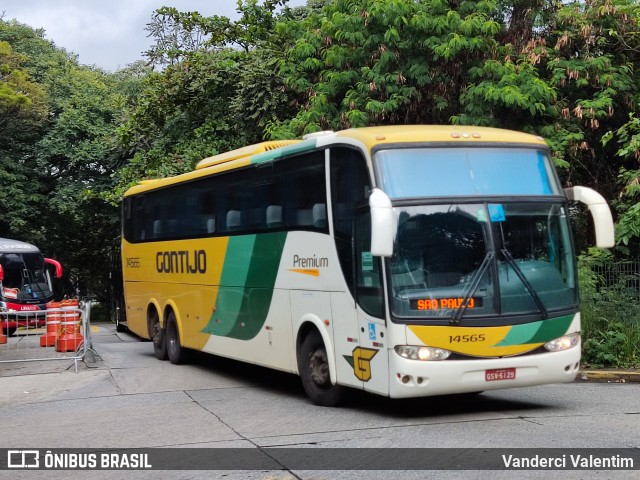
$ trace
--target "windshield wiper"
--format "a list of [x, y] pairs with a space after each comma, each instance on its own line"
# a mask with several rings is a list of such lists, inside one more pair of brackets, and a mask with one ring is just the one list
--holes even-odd
[[515, 261], [511, 254], [507, 249], [504, 248], [500, 250], [507, 262], [513, 269], [518, 277], [521, 281], [533, 299], [540, 312], [542, 313], [543, 319], [548, 318], [548, 312], [546, 308], [539, 295], [533, 286], [526, 277], [520, 268]]
[[33, 271], [27, 265], [24, 258], [22, 258], [23, 269], [22, 274], [22, 283], [21, 290], [28, 286], [27, 293], [34, 299], [38, 299], [39, 294], [46, 298], [46, 294], [41, 285], [38, 281]]
[[492, 261], [494, 257], [494, 253], [490, 251], [486, 253], [486, 254], [480, 266], [473, 275], [469, 283], [470, 286], [464, 296], [460, 305], [454, 313], [450, 321], [451, 324], [459, 324], [462, 316], [468, 305], [470, 299], [475, 293], [480, 284], [481, 280]]

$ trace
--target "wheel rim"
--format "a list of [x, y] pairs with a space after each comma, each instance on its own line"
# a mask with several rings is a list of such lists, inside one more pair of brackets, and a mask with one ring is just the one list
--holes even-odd
[[309, 360], [309, 366], [308, 370], [312, 380], [318, 386], [322, 388], [328, 388], [330, 385], [330, 378], [327, 353], [322, 349], [318, 349], [311, 354]]
[[159, 345], [161, 340], [161, 330], [159, 322], [155, 322], [153, 325], [152, 330], [152, 339], [154, 344]]
[[155, 347], [159, 346], [161, 341], [161, 329], [158, 316], [156, 312], [149, 313], [148, 322], [149, 335]]

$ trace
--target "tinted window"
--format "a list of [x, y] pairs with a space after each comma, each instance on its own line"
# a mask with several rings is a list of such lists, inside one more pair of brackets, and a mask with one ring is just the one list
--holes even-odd
[[278, 229], [298, 229], [327, 231], [326, 210], [326, 186], [324, 162], [324, 152], [320, 151], [281, 160], [273, 163], [254, 165], [239, 170], [200, 179], [150, 192], [125, 200], [123, 204], [124, 234], [128, 241], [136, 242], [249, 233]]
[[334, 235], [336, 246], [342, 270], [349, 289], [353, 292], [353, 269], [352, 246], [354, 207], [365, 204], [371, 190], [368, 170], [364, 158], [356, 149], [344, 148], [332, 148], [330, 165], [331, 175]]

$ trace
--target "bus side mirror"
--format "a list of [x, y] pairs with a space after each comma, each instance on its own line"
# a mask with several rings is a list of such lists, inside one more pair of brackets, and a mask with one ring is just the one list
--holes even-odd
[[565, 189], [565, 194], [569, 200], [580, 202], [588, 206], [594, 222], [596, 238], [596, 246], [600, 248], [610, 248], [615, 246], [614, 229], [613, 221], [610, 209], [604, 198], [597, 192], [587, 187], [578, 186]]
[[386, 257], [392, 256], [393, 252], [393, 242], [395, 235], [395, 219], [390, 198], [381, 189], [374, 188], [369, 198], [369, 203], [371, 214], [371, 254], [375, 256]]
[[44, 259], [46, 264], [51, 265], [55, 268], [55, 278], [61, 278], [63, 274], [63, 269], [61, 265], [58, 261], [52, 259], [46, 258]]

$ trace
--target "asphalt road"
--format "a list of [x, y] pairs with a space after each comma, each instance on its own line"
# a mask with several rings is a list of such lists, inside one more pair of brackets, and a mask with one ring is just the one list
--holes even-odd
[[[323, 408], [312, 405], [304, 395], [298, 377], [212, 356], [198, 355], [190, 365], [175, 366], [154, 358], [152, 345], [128, 334], [117, 334], [111, 324], [93, 325], [93, 345], [103, 359], [81, 366], [76, 374], [68, 361], [0, 364], [0, 448], [63, 448], [118, 449], [150, 447], [247, 448], [295, 447], [300, 448], [448, 448], [481, 449], [521, 448], [631, 448], [640, 449], [640, 383], [579, 382], [491, 392], [476, 396], [451, 396], [397, 401], [357, 392], [340, 408]], [[441, 471], [431, 472], [263, 470], [245, 471], [119, 471], [40, 471], [36, 472], [0, 471], [0, 478], [191, 478], [259, 479], [412, 478], [640, 478], [640, 471], [599, 471], [595, 469], [562, 471]]]

